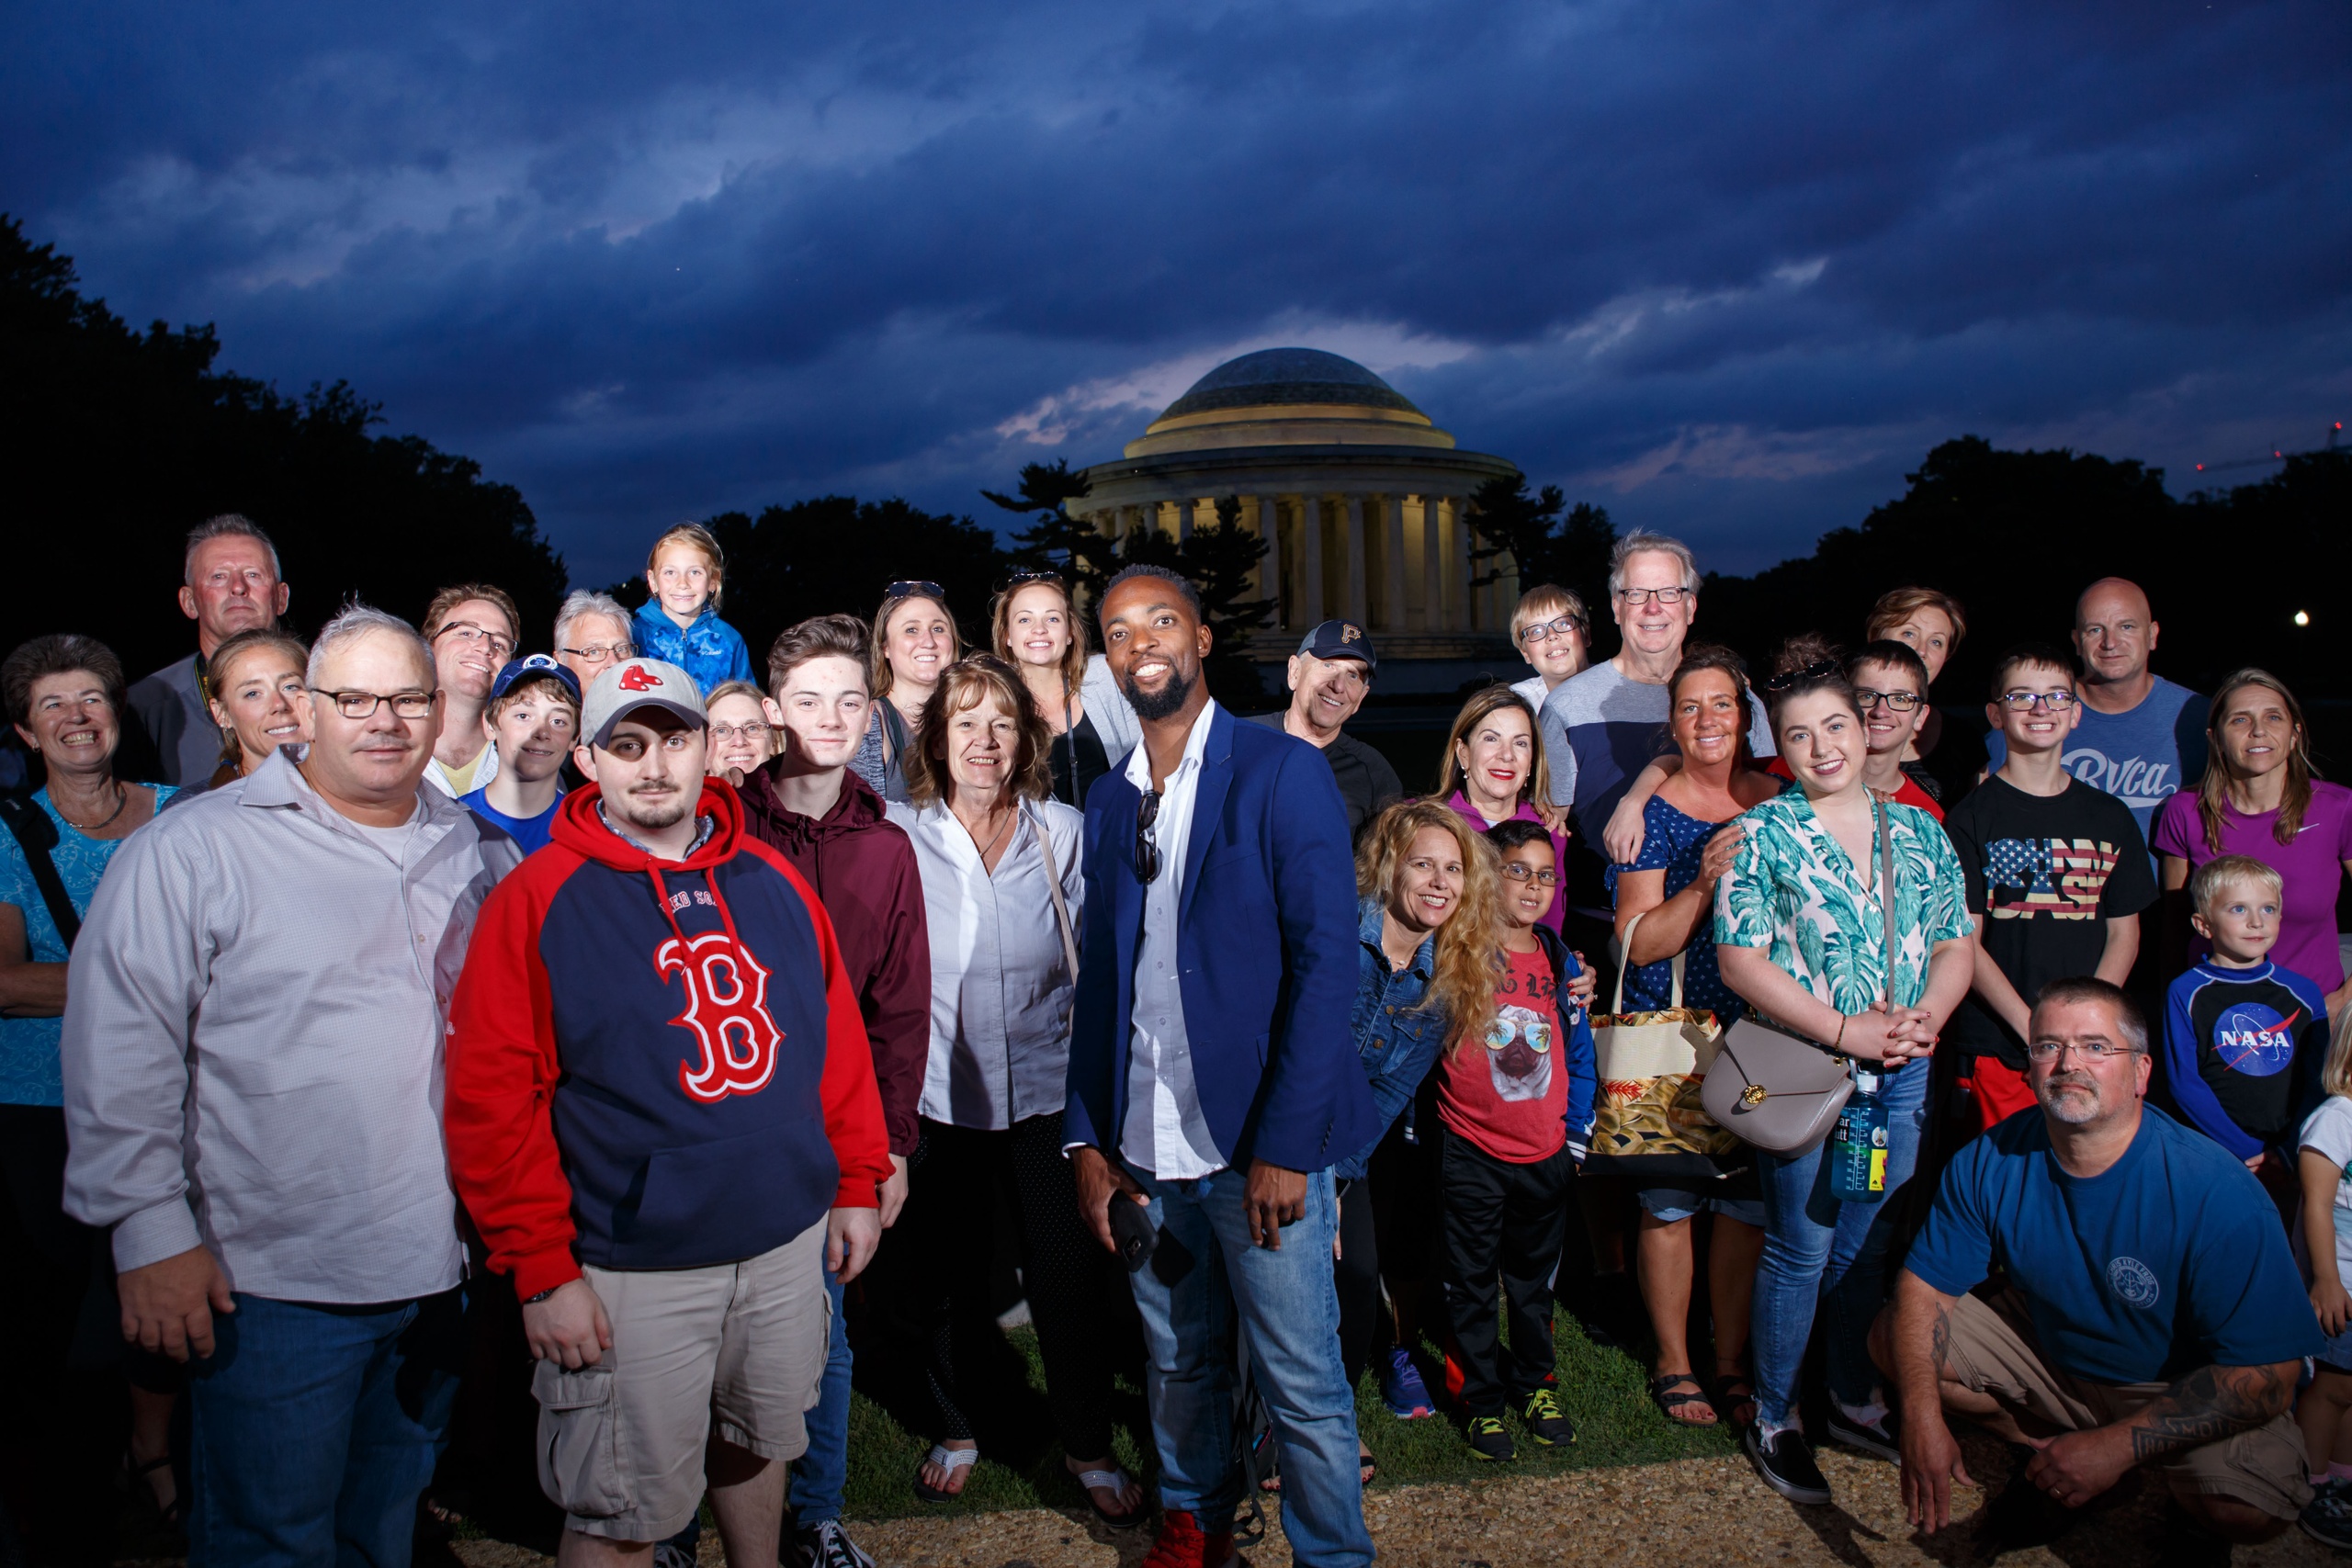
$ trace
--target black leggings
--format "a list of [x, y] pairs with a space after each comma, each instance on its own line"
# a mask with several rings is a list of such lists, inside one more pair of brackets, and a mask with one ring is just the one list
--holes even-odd
[[1342, 1364], [1350, 1387], [1357, 1385], [1375, 1352], [1386, 1348], [1375, 1221], [1371, 1180], [1366, 1177], [1351, 1182], [1340, 1198], [1339, 1231], [1340, 1256], [1333, 1268], [1340, 1309], [1340, 1336]]
[[1044, 1360], [1049, 1405], [1067, 1455], [1089, 1460], [1111, 1453], [1111, 1404], [1117, 1331], [1107, 1297], [1113, 1260], [1080, 1216], [1070, 1164], [1062, 1152], [1062, 1115], [1056, 1112], [1023, 1119], [1006, 1130], [967, 1129], [923, 1119], [921, 1142], [910, 1162], [910, 1216], [925, 1265], [917, 1269], [918, 1287], [927, 1294], [929, 1381], [942, 1438], [967, 1441], [975, 1436], [957, 1376], [958, 1361], [983, 1361], [978, 1349], [1000, 1335], [989, 1303], [996, 1194], [1009, 1181], [1017, 1216], [1023, 1284]]

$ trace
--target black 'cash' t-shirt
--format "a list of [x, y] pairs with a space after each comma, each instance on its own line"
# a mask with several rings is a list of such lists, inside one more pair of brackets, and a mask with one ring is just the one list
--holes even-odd
[[[2143, 837], [2129, 807], [2113, 795], [2076, 781], [2054, 796], [2030, 795], [1995, 773], [1949, 812], [1944, 824], [1966, 874], [1970, 913], [1979, 917], [1984, 951], [2028, 1004], [2050, 980], [2092, 975], [2106, 947], [2106, 920], [2133, 915], [2155, 900], [2156, 890]], [[1962, 1055], [1996, 1056], [2021, 1072], [2026, 1065], [2022, 1042], [1973, 992], [1952, 1017], [1950, 1035]]]

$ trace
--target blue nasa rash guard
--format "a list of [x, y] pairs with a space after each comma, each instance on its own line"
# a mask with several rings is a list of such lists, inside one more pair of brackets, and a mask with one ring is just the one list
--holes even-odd
[[2094, 1178], [2071, 1177], [2057, 1162], [2041, 1111], [2020, 1111], [1960, 1150], [1945, 1171], [1930, 1217], [1905, 1259], [1907, 1270], [1949, 1297], [1963, 1294], [1987, 1277], [1996, 1258], [2027, 1303], [2036, 1338], [2052, 1363], [2078, 1378], [2110, 1385], [2167, 1382], [2200, 1366], [2268, 1366], [2319, 1353], [2324, 1342], [2274, 1206], [2242, 1162], [2153, 1107], [2146, 1107], [2132, 1145], [2117, 1163]]
[[2302, 976], [2268, 962], [2251, 969], [2229, 969], [2207, 962], [2196, 965], [2171, 984], [2167, 1000], [2160, 1078], [2184, 1119], [2243, 1160], [2271, 1148], [2289, 1147], [2302, 1119], [2321, 1100], [2319, 1078], [2327, 1045], [2327, 1014], [2321, 987]]

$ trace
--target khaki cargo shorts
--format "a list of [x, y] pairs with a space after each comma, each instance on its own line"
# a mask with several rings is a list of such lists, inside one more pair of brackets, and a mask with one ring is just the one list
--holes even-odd
[[611, 1321], [614, 1342], [597, 1365], [569, 1372], [551, 1359], [537, 1363], [532, 1391], [538, 1401], [537, 1466], [543, 1491], [566, 1512], [568, 1527], [589, 1535], [630, 1541], [661, 1541], [685, 1527], [705, 1495], [705, 1442], [713, 1434], [766, 1459], [789, 1461], [807, 1450], [805, 1412], [817, 1403], [829, 1348], [831, 1303], [824, 1279], [825, 1224], [821, 1220], [782, 1247], [742, 1262], [683, 1270], [635, 1271], [582, 1269]]
[[[1971, 1294], [1961, 1297], [1951, 1314], [1947, 1365], [1952, 1377], [1969, 1389], [1996, 1398], [2036, 1435], [2091, 1429], [2131, 1416], [2162, 1393], [2166, 1384], [2157, 1382], [2109, 1385], [2081, 1380], [2049, 1364], [2035, 1339], [2025, 1301], [2015, 1290], [2004, 1290], [1990, 1303]], [[2264, 1426], [2175, 1454], [2153, 1466], [2175, 1493], [2213, 1495], [2241, 1501], [2275, 1517], [2294, 1519], [2311, 1498], [2301, 1437], [2290, 1416], [2283, 1413]]]

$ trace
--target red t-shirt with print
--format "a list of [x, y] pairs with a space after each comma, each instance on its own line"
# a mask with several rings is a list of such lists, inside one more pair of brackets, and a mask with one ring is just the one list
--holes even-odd
[[1499, 1015], [1485, 1039], [1461, 1040], [1441, 1059], [1437, 1110], [1445, 1127], [1497, 1159], [1512, 1164], [1544, 1160], [1564, 1147], [1568, 1073], [1555, 996], [1556, 976], [1549, 957], [1541, 949], [1531, 953], [1506, 952], [1509, 967], [1495, 993]]

